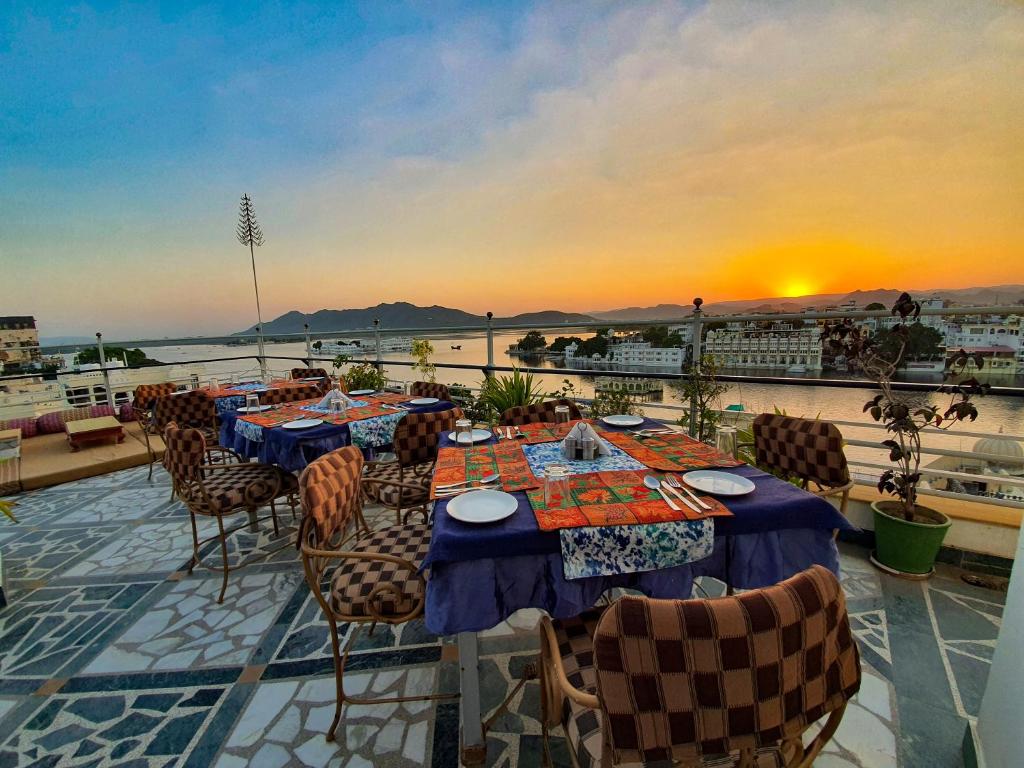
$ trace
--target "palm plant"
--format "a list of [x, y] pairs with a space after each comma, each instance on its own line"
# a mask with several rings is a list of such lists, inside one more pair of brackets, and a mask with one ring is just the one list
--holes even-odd
[[514, 369], [511, 376], [501, 376], [486, 378], [481, 384], [480, 404], [492, 415], [499, 415], [512, 407], [529, 405], [543, 400], [545, 395], [539, 383], [535, 379], [532, 373], [523, 374], [518, 369]]

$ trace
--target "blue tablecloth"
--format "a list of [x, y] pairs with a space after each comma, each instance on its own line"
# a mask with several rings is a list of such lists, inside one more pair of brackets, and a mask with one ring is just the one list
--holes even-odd
[[[248, 458], [257, 458], [260, 462], [277, 464], [287, 470], [296, 472], [302, 470], [313, 460], [331, 451], [349, 444], [351, 440], [349, 426], [324, 423], [308, 429], [298, 430], [287, 430], [280, 427], [263, 428], [263, 442], [255, 442], [235, 432], [235, 423], [239, 416], [237, 409], [220, 414], [220, 444]], [[434, 412], [446, 410], [454, 407], [450, 401], [440, 401], [428, 406], [409, 407], [415, 412]], [[382, 445], [374, 447], [383, 448], [388, 446]], [[316, 417], [312, 412], [309, 417]]]
[[774, 584], [816, 563], [838, 573], [838, 557], [832, 530], [854, 528], [829, 502], [750, 466], [727, 470], [753, 479], [757, 490], [747, 496], [726, 501], [734, 517], [715, 517], [715, 548], [710, 556], [700, 561], [658, 571], [569, 580], [563, 575], [558, 532], [540, 531], [525, 493], [514, 494], [520, 504], [514, 514], [502, 522], [486, 526], [465, 525], [446, 514], [447, 500], [435, 502], [431, 545], [424, 567], [430, 569], [426, 607], [426, 624], [438, 635], [481, 630], [494, 626], [521, 608], [540, 608], [557, 617], [572, 616], [591, 606], [605, 590], [617, 587], [637, 589], [652, 597], [689, 598], [695, 577], [706, 576], [724, 579], [737, 588], [755, 588]]

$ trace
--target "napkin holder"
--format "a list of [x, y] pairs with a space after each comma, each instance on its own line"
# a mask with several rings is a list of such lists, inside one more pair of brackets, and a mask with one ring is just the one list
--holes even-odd
[[[597, 434], [591, 425], [581, 421], [575, 424], [560, 444], [561, 457], [571, 461], [593, 460], [602, 456], [610, 455], [611, 451], [607, 444]], [[592, 440], [593, 450], [588, 448], [587, 438]]]
[[331, 402], [335, 400], [339, 400], [344, 403], [345, 408], [354, 407], [354, 401], [339, 390], [333, 389], [324, 396], [318, 404], [318, 407], [325, 408], [329, 408]]

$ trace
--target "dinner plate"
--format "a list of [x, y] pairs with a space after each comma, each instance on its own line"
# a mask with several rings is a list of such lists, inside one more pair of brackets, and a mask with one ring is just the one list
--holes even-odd
[[682, 476], [687, 485], [709, 494], [724, 496], [739, 496], [748, 494], [756, 489], [754, 483], [745, 477], [725, 472], [713, 470], [698, 470], [685, 473]]
[[323, 423], [322, 419], [307, 418], [309, 419], [300, 419], [284, 423], [280, 426], [285, 429], [295, 430], [309, 428]]
[[431, 405], [439, 402], [439, 398], [429, 397], [423, 397], [410, 400], [408, 404], [415, 406], [422, 406]]
[[240, 407], [236, 410], [240, 413], [256, 413], [266, 411], [271, 409], [273, 407], [270, 405], [258, 405], [260, 406], [250, 407], [246, 406]]
[[610, 426], [625, 427], [637, 426], [643, 423], [644, 419], [640, 416], [623, 414], [621, 415], [610, 415], [602, 417], [602, 421]]
[[300, 381], [305, 382], [318, 382], [323, 381], [323, 377], [309, 377], [300, 379]]
[[347, 393], [348, 395], [352, 396], [369, 395], [375, 393], [376, 390], [370, 389], [361, 389], [359, 390], [353, 390]]
[[[491, 432], [485, 429], [473, 429], [471, 441], [473, 443], [480, 442], [491, 437]], [[456, 437], [456, 432], [452, 431], [447, 435], [450, 441], [466, 444], [467, 442], [464, 436], [458, 441]]]
[[490, 523], [502, 520], [514, 514], [518, 506], [516, 498], [510, 494], [502, 491], [490, 490], [478, 490], [467, 492], [450, 500], [446, 508], [447, 513], [455, 519], [465, 523], [478, 524]]

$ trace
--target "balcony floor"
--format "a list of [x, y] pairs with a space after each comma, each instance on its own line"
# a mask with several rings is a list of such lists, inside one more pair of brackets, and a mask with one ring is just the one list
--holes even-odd
[[[458, 746], [458, 705], [422, 703], [348, 708], [335, 746], [322, 737], [333, 715], [334, 686], [326, 624], [302, 579], [294, 548], [286, 548], [268, 561], [233, 574], [223, 607], [216, 604], [220, 576], [211, 572], [184, 573], [192, 545], [187, 513], [179, 502], [169, 502], [168, 476], [158, 467], [150, 483], [143, 467], [17, 496], [19, 525], [0, 524], [0, 542], [8, 575], [9, 603], [0, 613], [0, 763], [5, 766], [210, 766], [456, 766]], [[927, 583], [908, 582], [881, 575], [868, 564], [864, 550], [843, 547], [843, 581], [865, 664], [863, 688], [818, 767], [957, 766], [966, 720], [977, 713], [1001, 617], [1003, 594], [964, 585], [955, 569], [946, 569]], [[415, 622], [396, 628], [381, 627], [361, 641], [345, 681], [352, 694], [368, 688], [378, 693], [457, 689], [456, 647]], [[536, 652], [535, 615], [524, 612], [481, 636], [481, 672], [485, 707], [498, 703]], [[539, 701], [535, 682], [514, 698], [510, 713], [499, 718], [489, 736], [489, 765], [540, 765]], [[269, 537], [244, 535], [234, 556], [269, 546]], [[568, 765], [564, 744], [557, 740], [554, 751], [559, 763]]]

